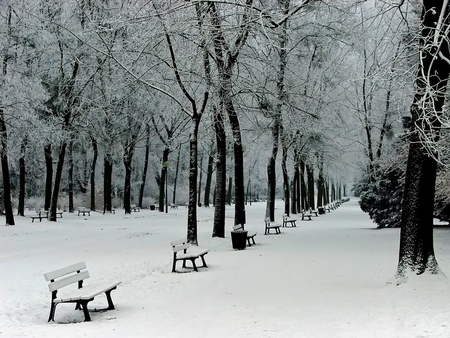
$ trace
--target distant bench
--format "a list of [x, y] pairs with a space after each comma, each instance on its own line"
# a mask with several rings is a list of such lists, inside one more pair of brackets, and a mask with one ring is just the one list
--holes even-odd
[[[182, 267], [186, 269], [186, 260], [191, 260], [194, 271], [198, 271], [195, 261], [197, 258], [201, 258], [203, 265], [202, 267], [207, 267], [206, 260], [205, 262], [204, 256], [210, 251], [207, 249], [201, 249], [197, 247], [191, 245], [185, 240], [178, 240], [171, 242], [171, 244], [173, 251], [173, 261], [172, 272], [176, 272], [176, 261], [183, 261]], [[187, 252], [190, 248], [189, 253]]]
[[302, 221], [304, 221], [306, 217], [310, 222], [312, 219], [312, 215], [311, 211], [302, 211]]
[[[75, 309], [77, 310], [81, 308], [83, 310], [85, 321], [90, 321], [91, 319], [87, 306], [89, 302], [93, 300], [98, 295], [105, 293], [108, 302], [108, 306], [105, 310], [111, 310], [115, 308], [110, 294], [112, 290], [116, 289], [121, 282], [106, 283], [101, 285], [92, 284], [86, 287], [83, 287], [83, 280], [90, 277], [84, 262], [81, 262], [44, 274], [45, 279], [49, 282], [48, 286], [51, 293], [51, 307], [48, 321], [54, 320], [56, 306], [61, 303], [76, 303]], [[73, 291], [65, 293], [60, 297], [56, 296], [59, 289], [76, 283], [78, 288]]]
[[280, 229], [281, 225], [277, 224], [271, 224], [270, 220], [267, 216], [265, 219], [265, 235], [270, 234], [270, 230], [274, 230], [276, 234], [280, 234], [281, 233]]
[[170, 205], [171, 210], [172, 209], [178, 209], [178, 205], [173, 203]]
[[[248, 244], [248, 246], [250, 246], [252, 245], [251, 241], [254, 243], [252, 244], [256, 244], [254, 238], [255, 237], [257, 233], [255, 232], [247, 232], [247, 237], [246, 237]], [[239, 224], [240, 225], [237, 225], [233, 226], [233, 230], [236, 231], [244, 231], [244, 230], [243, 226]]]
[[85, 207], [78, 207], [77, 212], [78, 210], [78, 217], [81, 213], [84, 217], [87, 213], [90, 217], [90, 214], [91, 210]]
[[136, 204], [132, 204], [130, 205], [131, 211], [136, 212], [140, 212], [140, 206], [139, 208]]
[[[42, 211], [36, 211], [36, 215], [31, 216], [32, 221], [33, 223], [35, 219], [39, 219], [40, 223], [42, 220], [43, 219], [48, 219], [50, 212], [45, 210], [44, 211], [40, 210]], [[61, 219], [62, 217], [63, 212], [59, 211], [56, 212], [56, 217], [58, 217], [58, 215]]]
[[291, 218], [286, 214], [283, 214], [283, 227], [288, 227], [288, 224], [292, 225], [290, 226], [292, 227], [296, 227], [296, 223], [297, 219]]

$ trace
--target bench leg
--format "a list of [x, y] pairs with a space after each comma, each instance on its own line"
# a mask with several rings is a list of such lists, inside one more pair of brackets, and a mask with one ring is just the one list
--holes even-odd
[[175, 271], [176, 264], [176, 260], [175, 259], [173, 261], [172, 272], [173, 274], [176, 270]]
[[200, 256], [202, 260], [203, 264], [203, 267], [207, 267], [206, 260], [205, 262], [204, 255], [203, 255], [201, 256]]
[[80, 301], [80, 304], [83, 310], [84, 315], [85, 319], [85, 321], [91, 321], [91, 319], [87, 306], [88, 304], [92, 299], [88, 300], [84, 300]]
[[256, 244], [253, 236], [252, 238], [253, 244], [255, 245]]
[[111, 295], [111, 291], [117, 288], [115, 286], [114, 288], [110, 290], [105, 292], [107, 299], [108, 303], [108, 307], [107, 310], [111, 310], [115, 309], [115, 307], [112, 300]]
[[50, 311], [48, 322], [53, 321], [54, 321], [54, 317], [57, 303], [56, 305], [55, 302], [54, 304], [53, 299], [52, 299]]
[[250, 241], [250, 238], [247, 238], [248, 247], [249, 246], [251, 246], [252, 245]]
[[192, 259], [191, 259], [194, 271], [198, 272], [198, 269], [195, 263], [195, 258], [194, 258]]

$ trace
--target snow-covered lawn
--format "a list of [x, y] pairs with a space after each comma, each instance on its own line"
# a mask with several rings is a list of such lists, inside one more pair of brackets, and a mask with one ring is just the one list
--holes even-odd
[[[360, 210], [356, 200], [351, 200], [337, 210], [309, 221], [297, 221], [297, 228], [282, 229], [282, 234], [264, 236], [264, 203], [255, 203], [247, 208], [247, 229], [257, 231], [256, 245], [241, 251], [232, 250], [229, 232], [233, 224], [233, 208], [227, 209], [227, 239], [211, 238], [213, 208], [199, 208], [198, 232], [200, 246], [211, 249], [206, 258], [209, 268], [196, 272], [171, 274], [172, 254], [169, 242], [185, 237], [187, 209], [183, 207], [166, 214], [148, 210], [126, 215], [119, 209], [114, 216], [95, 213], [85, 217], [65, 213], [57, 223], [31, 222], [30, 218], [16, 217], [17, 226], [0, 228], [0, 337], [86, 337], [90, 338], [137, 337], [328, 337], [333, 338], [450, 337], [450, 284], [443, 276], [418, 278], [403, 286], [388, 284], [393, 278], [396, 269], [399, 235], [399, 229], [374, 230], [374, 224]], [[111, 294], [117, 310], [92, 313], [92, 322], [83, 322], [82, 312], [74, 310], [74, 304], [58, 304], [55, 322], [47, 323], [50, 297], [43, 273], [80, 261], [86, 261], [91, 277], [86, 283], [102, 280], [121, 280], [122, 284]], [[450, 228], [441, 227], [435, 230], [435, 247], [438, 261], [443, 271], [450, 273]], [[103, 307], [107, 299], [100, 295], [89, 305]], [[276, 212], [277, 220], [281, 222], [282, 204], [279, 200]]]

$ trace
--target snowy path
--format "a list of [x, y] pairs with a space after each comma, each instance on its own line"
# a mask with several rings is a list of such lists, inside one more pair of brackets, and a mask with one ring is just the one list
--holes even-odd
[[[196, 273], [172, 274], [170, 241], [185, 237], [187, 209], [182, 208], [164, 214], [147, 210], [129, 215], [103, 215], [95, 213], [88, 217], [65, 214], [56, 224], [45, 221], [31, 224], [30, 219], [17, 219], [17, 227], [0, 227], [0, 267], [2, 274], [0, 281], [0, 337], [109, 337], [280, 337], [371, 338], [450, 337], [449, 319], [450, 285], [443, 277], [430, 278], [399, 287], [385, 284], [395, 275], [399, 233], [398, 229], [373, 230], [374, 225], [353, 200], [337, 210], [309, 221], [297, 221], [298, 227], [285, 229], [281, 235], [264, 236], [264, 203], [257, 203], [247, 207], [247, 229], [257, 231], [256, 245], [241, 251], [232, 251], [229, 235], [233, 220], [233, 209], [227, 209], [227, 239], [211, 238], [213, 209], [199, 208], [199, 245], [212, 249], [206, 257], [209, 268]], [[118, 310], [92, 314], [92, 322], [84, 324], [82, 314], [73, 310], [73, 305], [59, 304], [56, 314], [57, 323], [47, 323], [49, 295], [42, 273], [82, 260], [86, 260], [93, 282], [99, 279], [119, 279], [123, 282], [112, 295]], [[450, 235], [448, 227], [435, 230], [436, 254], [442, 270], [450, 273]], [[281, 221], [282, 206], [280, 200], [277, 211], [277, 220]], [[105, 299], [100, 298], [91, 305], [104, 304]], [[67, 326], [60, 323], [77, 322]]]

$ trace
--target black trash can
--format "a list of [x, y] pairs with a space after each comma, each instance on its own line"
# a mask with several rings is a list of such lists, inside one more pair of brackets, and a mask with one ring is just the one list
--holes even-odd
[[155, 205], [150, 205], [150, 210], [155, 210], [155, 208], [156, 210]]
[[231, 235], [232, 245], [233, 249], [238, 250], [242, 250], [246, 248], [246, 241], [248, 232], [246, 231], [231, 231]]
[[318, 213], [321, 215], [325, 214], [325, 209], [322, 207], [318, 207]]

